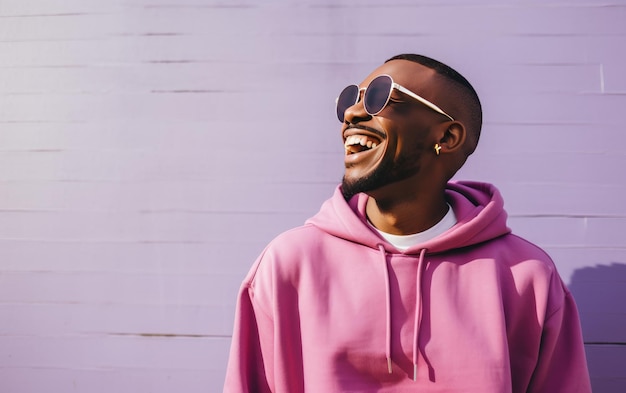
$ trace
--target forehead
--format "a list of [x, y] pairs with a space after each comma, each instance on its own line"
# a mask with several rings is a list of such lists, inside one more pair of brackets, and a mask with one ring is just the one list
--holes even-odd
[[372, 79], [382, 74], [387, 74], [391, 76], [395, 82], [411, 90], [422, 91], [432, 86], [436, 81], [436, 71], [415, 62], [406, 60], [393, 60], [383, 64], [377, 68], [364, 79], [359, 87], [366, 87]]

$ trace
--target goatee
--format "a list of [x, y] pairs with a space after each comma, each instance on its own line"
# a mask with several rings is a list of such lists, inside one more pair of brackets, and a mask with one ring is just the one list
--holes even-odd
[[407, 158], [405, 155], [398, 158], [397, 162], [389, 161], [382, 162], [373, 172], [366, 176], [352, 180], [347, 179], [345, 175], [342, 180], [341, 191], [345, 200], [348, 201], [354, 196], [359, 193], [366, 193], [380, 188], [387, 185], [407, 178], [419, 172], [418, 157]]

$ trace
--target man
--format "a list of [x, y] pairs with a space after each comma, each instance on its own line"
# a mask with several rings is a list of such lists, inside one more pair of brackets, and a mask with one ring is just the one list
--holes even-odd
[[242, 284], [224, 392], [478, 392], [482, 393], [525, 392], [591, 392], [577, 310], [571, 295], [562, 282], [552, 261], [541, 249], [512, 234], [507, 227], [501, 194], [489, 183], [448, 182], [477, 146], [482, 121], [480, 101], [471, 85], [460, 74], [438, 61], [419, 55], [399, 55], [382, 64], [358, 86], [348, 86], [336, 100], [345, 152], [345, 175], [336, 192], [306, 224], [279, 235], [263, 252]]

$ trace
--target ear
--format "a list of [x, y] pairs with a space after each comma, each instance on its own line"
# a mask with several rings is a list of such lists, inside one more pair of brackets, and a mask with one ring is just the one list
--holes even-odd
[[444, 132], [438, 143], [442, 147], [441, 152], [457, 152], [463, 149], [466, 140], [467, 134], [466, 130], [463, 124], [457, 121], [451, 123]]

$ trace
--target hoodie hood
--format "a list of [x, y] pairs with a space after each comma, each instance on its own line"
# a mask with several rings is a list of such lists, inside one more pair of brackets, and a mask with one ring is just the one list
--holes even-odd
[[424, 243], [400, 252], [386, 242], [382, 242], [380, 236], [368, 226], [365, 211], [366, 203], [369, 197], [364, 194], [357, 194], [348, 203], [344, 199], [338, 186], [333, 196], [325, 202], [318, 213], [306, 222], [315, 226], [331, 235], [375, 249], [379, 249], [382, 244], [386, 252], [393, 253], [418, 254], [423, 249], [427, 249], [429, 253], [437, 253], [481, 243], [511, 232], [506, 225], [507, 214], [503, 207], [503, 200], [500, 193], [495, 186], [487, 183], [465, 181], [449, 182], [446, 188], [447, 202], [451, 205], [457, 219], [457, 224], [441, 235]]

